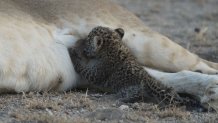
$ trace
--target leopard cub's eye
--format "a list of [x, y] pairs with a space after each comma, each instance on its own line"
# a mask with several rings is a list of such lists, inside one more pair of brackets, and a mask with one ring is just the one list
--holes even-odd
[[88, 54], [89, 53], [87, 49], [85, 49], [87, 48], [83, 49], [83, 53], [86, 54]]

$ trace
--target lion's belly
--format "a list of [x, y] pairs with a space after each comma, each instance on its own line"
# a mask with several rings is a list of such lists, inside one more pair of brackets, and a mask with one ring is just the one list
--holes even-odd
[[9, 91], [14, 91], [19, 92], [48, 90], [52, 89], [63, 90], [67, 90], [73, 87], [77, 80], [77, 75], [75, 72], [68, 53], [66, 46], [54, 38], [53, 32], [56, 28], [48, 25], [39, 24], [29, 19], [29, 21], [19, 21], [19, 19], [9, 18], [0, 19], [1, 26], [0, 29], [0, 92]]

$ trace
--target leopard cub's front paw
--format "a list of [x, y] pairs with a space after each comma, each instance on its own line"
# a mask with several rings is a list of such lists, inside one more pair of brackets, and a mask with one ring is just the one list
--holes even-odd
[[79, 54], [75, 49], [71, 49], [70, 51], [70, 55], [71, 59], [74, 59], [72, 60], [77, 59], [81, 59], [81, 58]]

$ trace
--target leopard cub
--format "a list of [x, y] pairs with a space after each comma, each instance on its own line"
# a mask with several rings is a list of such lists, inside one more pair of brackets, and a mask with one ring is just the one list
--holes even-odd
[[157, 80], [148, 74], [143, 68], [136, 60], [134, 56], [130, 53], [129, 49], [122, 43], [122, 39], [124, 35], [124, 30], [120, 28], [114, 30], [106, 27], [99, 26], [93, 29], [86, 38], [80, 40], [75, 47], [69, 50], [72, 62], [73, 62], [76, 71], [91, 84], [101, 88], [108, 88], [114, 93], [123, 101], [128, 102], [132, 102], [137, 101], [141, 99], [151, 99], [157, 103], [166, 104], [182, 104], [187, 103], [171, 88], [167, 87]]

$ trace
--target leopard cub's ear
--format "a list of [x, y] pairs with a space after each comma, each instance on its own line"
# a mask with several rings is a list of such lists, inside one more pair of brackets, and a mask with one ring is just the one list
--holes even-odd
[[101, 48], [103, 44], [103, 39], [101, 37], [97, 36], [95, 36], [94, 39], [94, 47], [96, 50]]
[[118, 28], [114, 30], [119, 34], [121, 39], [123, 38], [125, 31], [124, 33], [124, 29], [120, 28]]

